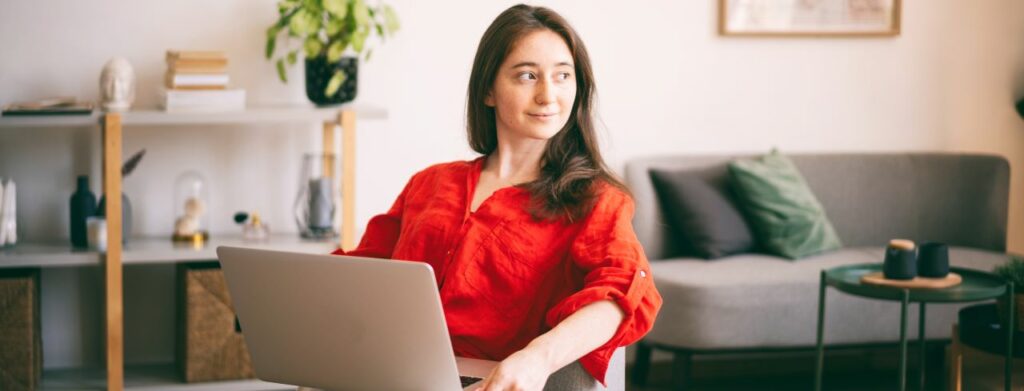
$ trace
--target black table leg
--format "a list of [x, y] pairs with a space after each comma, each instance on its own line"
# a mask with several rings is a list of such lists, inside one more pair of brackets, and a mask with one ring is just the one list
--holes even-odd
[[817, 333], [817, 352], [815, 378], [815, 391], [822, 391], [823, 366], [824, 354], [823, 333], [825, 320], [824, 313], [825, 315], [826, 285], [826, 272], [822, 270], [820, 275], [819, 290], [818, 316]]
[[899, 389], [902, 391], [906, 391], [907, 369], [907, 352], [908, 344], [906, 332], [907, 326], [908, 309], [909, 299], [909, 289], [902, 289], [901, 314], [900, 339], [900, 353], [899, 351], [900, 368]]
[[1012, 377], [1013, 349], [1013, 339], [1016, 331], [1015, 314], [1017, 312], [1015, 303], [1014, 286], [1013, 282], [1008, 282], [1007, 302], [1008, 304], [1007, 314], [1007, 324], [1005, 327], [1007, 338], [1004, 379], [1004, 387], [1006, 391], [1010, 391], [1012, 387]]
[[925, 330], [926, 308], [926, 304], [920, 301], [919, 306], [919, 373], [920, 382], [918, 390], [925, 391], [926, 355], [926, 339]]

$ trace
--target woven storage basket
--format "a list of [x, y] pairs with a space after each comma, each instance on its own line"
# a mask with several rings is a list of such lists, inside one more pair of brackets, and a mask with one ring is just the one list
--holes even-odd
[[40, 387], [42, 360], [39, 301], [39, 269], [0, 269], [0, 390], [34, 390]]
[[178, 362], [182, 375], [187, 382], [194, 382], [254, 378], [249, 352], [237, 323], [223, 274], [217, 263], [193, 263], [178, 265], [179, 291], [179, 315]]

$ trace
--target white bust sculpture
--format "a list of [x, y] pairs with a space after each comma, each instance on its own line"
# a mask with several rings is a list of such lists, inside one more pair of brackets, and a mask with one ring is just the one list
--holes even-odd
[[108, 61], [104, 67], [100, 79], [101, 101], [101, 107], [107, 111], [125, 111], [129, 110], [135, 96], [135, 75], [131, 65], [124, 57], [115, 57]]

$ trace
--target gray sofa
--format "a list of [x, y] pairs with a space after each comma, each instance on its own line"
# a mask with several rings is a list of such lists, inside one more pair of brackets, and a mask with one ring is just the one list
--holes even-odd
[[[638, 344], [634, 380], [644, 382], [652, 348], [675, 352], [677, 383], [684, 382], [693, 354], [812, 349], [816, 344], [817, 296], [820, 270], [841, 265], [882, 261], [884, 246], [892, 237], [949, 243], [952, 265], [989, 271], [1006, 260], [1005, 250], [1009, 184], [1009, 164], [998, 156], [930, 153], [904, 153], [896, 154], [799, 154], [790, 156], [821, 203], [844, 244], [843, 249], [793, 261], [764, 254], [745, 254], [710, 260], [681, 257], [679, 240], [667, 226], [649, 174], [649, 169], [689, 170], [711, 183], [720, 185], [727, 180], [727, 162], [733, 158], [753, 156], [684, 156], [635, 159], [626, 164], [626, 179], [636, 199], [635, 229], [650, 261], [656, 284], [665, 301], [651, 332]], [[833, 291], [828, 294], [825, 340], [826, 346], [887, 344], [899, 341], [899, 303], [864, 299]], [[941, 304], [928, 306], [926, 336], [930, 339], [948, 339], [960, 305]], [[912, 311], [907, 324], [916, 325], [917, 311]]]

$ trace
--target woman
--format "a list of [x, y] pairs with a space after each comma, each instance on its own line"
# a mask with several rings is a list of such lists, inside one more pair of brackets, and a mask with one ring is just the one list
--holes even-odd
[[624, 185], [608, 171], [597, 147], [592, 118], [593, 79], [588, 54], [577, 34], [560, 15], [546, 8], [517, 5], [501, 13], [484, 33], [475, 58], [469, 84], [467, 133], [471, 147], [484, 156], [477, 159], [434, 165], [413, 176], [388, 212], [371, 219], [359, 246], [346, 254], [426, 262], [434, 268], [455, 355], [501, 361], [479, 387], [483, 390], [540, 390], [554, 371], [574, 363], [603, 384], [609, 359], [616, 348], [635, 342], [650, 329], [661, 302], [650, 275], [648, 263], [631, 227], [633, 202]]

